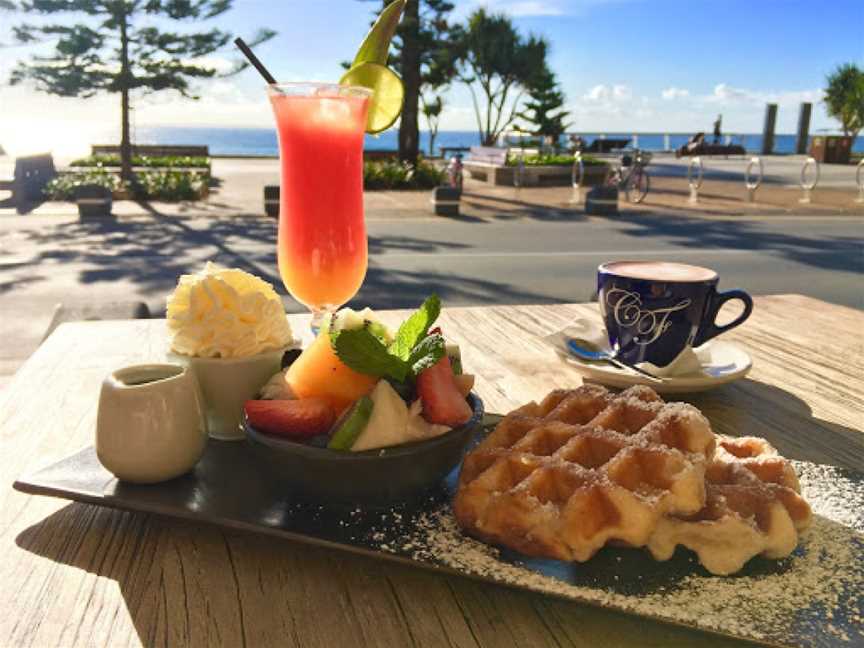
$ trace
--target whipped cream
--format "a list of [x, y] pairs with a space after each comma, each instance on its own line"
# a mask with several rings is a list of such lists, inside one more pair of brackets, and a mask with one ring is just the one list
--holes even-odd
[[292, 342], [292, 332], [281, 302], [272, 285], [240, 269], [225, 269], [209, 261], [201, 272], [181, 276], [176, 288], [167, 299], [167, 319], [168, 327], [173, 336], [171, 346], [173, 351], [187, 356], [230, 358], [246, 357], [287, 346]]

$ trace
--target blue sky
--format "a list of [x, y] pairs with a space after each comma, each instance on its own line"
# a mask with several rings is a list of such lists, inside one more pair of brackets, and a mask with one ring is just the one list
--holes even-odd
[[[550, 62], [566, 94], [575, 130], [671, 131], [684, 132], [709, 129], [718, 112], [724, 115], [724, 130], [731, 132], [760, 132], [766, 100], [780, 103], [778, 131], [793, 132], [800, 101], [819, 102], [825, 74], [839, 62], [852, 61], [864, 66], [864, 2], [857, 0], [806, 1], [802, 0], [508, 0], [457, 0], [456, 17], [461, 19], [480, 5], [509, 14], [522, 32], [545, 36], [551, 44]], [[278, 30], [278, 36], [258, 49], [259, 54], [278, 78], [286, 80], [335, 80], [340, 74], [339, 61], [351, 58], [367, 28], [371, 12], [379, 3], [354, 0], [236, 0], [233, 10], [213, 23], [248, 36], [260, 25]], [[204, 99], [194, 104], [165, 93], [136, 102], [136, 124], [226, 125], [270, 127], [272, 120], [259, 77], [251, 70], [235, 77], [210, 82], [199, 89]], [[118, 99], [112, 96], [87, 100], [63, 100], [36, 93], [28, 88], [0, 86], [0, 144], [37, 129], [43, 137], [74, 133], [83, 138], [98, 130], [116, 129]], [[466, 88], [455, 85], [444, 94], [447, 105], [441, 127], [448, 129], [474, 129], [474, 120]], [[15, 60], [37, 50], [33, 48], [7, 47], [0, 49], [0, 79], [5, 80]], [[0, 14], [0, 42], [8, 42], [9, 27], [22, 16]], [[818, 104], [814, 116], [814, 129], [835, 127]], [[230, 51], [212, 59], [218, 65], [234, 54]]]

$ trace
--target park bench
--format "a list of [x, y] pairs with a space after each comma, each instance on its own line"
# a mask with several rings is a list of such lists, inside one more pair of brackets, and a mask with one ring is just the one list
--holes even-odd
[[506, 164], [508, 152], [507, 148], [477, 146], [472, 146], [468, 158], [463, 162], [463, 167], [472, 178], [492, 184], [512, 184], [512, 182], [506, 182], [500, 177], [502, 173], [507, 175], [507, 169]]
[[607, 153], [617, 149], [625, 148], [629, 143], [631, 139], [603, 139], [597, 138], [586, 148], [582, 151], [588, 153]]
[[[199, 157], [208, 158], [206, 170], [210, 174], [209, 145], [132, 145], [132, 156], [151, 157]], [[91, 145], [91, 152], [92, 156], [101, 155], [119, 155], [121, 148], [117, 145]], [[185, 171], [201, 171], [202, 167], [171, 167], [164, 170]], [[161, 170], [156, 167], [147, 167], [148, 170]]]
[[507, 159], [508, 149], [498, 147], [470, 146], [469, 156], [466, 162], [475, 163], [480, 163], [496, 165], [505, 165]]
[[470, 153], [470, 147], [456, 146], [440, 146], [441, 156], [444, 160], [448, 160], [448, 153], [459, 154]]
[[676, 150], [676, 157], [689, 156], [715, 156], [746, 155], [746, 150], [742, 146], [734, 144], [727, 145], [703, 143], [703, 144], [696, 146], [685, 145]]
[[[210, 157], [209, 146], [205, 145], [132, 145], [132, 155], [150, 157]], [[119, 145], [91, 145], [91, 155], [119, 155], [120, 149]]]
[[397, 150], [383, 149], [373, 149], [371, 150], [364, 150], [363, 153], [364, 161], [380, 161], [397, 159], [399, 154]]
[[27, 202], [37, 202], [44, 199], [43, 191], [45, 187], [57, 174], [51, 154], [42, 154], [17, 158], [15, 164], [13, 178], [8, 180], [0, 180], [0, 190], [12, 191], [12, 200], [19, 206]]

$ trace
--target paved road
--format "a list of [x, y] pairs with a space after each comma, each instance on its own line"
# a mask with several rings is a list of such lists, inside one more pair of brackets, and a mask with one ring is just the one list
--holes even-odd
[[[864, 220], [847, 217], [794, 218], [774, 216], [766, 220], [712, 219], [634, 214], [608, 219], [545, 212], [535, 218], [447, 220], [427, 218], [370, 220], [370, 264], [367, 280], [355, 303], [381, 307], [413, 307], [434, 289], [451, 305], [585, 301], [592, 298], [596, 266], [603, 261], [626, 258], [676, 260], [713, 267], [721, 273], [721, 288], [741, 287], [755, 294], [798, 292], [851, 307], [864, 308]], [[142, 300], [158, 315], [179, 274], [197, 269], [208, 259], [250, 270], [279, 285], [275, 260], [275, 222], [266, 219], [158, 218], [124, 219], [114, 223], [80, 223], [73, 217], [30, 216], [0, 219], [0, 385], [37, 346], [58, 302], [77, 304], [127, 300]], [[286, 296], [286, 307], [293, 312], [303, 309]]]
[[674, 260], [713, 267], [721, 273], [721, 286], [744, 288], [753, 293], [799, 292], [843, 305], [864, 308], [864, 227], [860, 220], [775, 218], [769, 222], [730, 220], [700, 220], [639, 215], [611, 220], [591, 219], [574, 222], [543, 222], [524, 220], [508, 223], [464, 224], [435, 221], [375, 222], [370, 226], [371, 253], [369, 281], [360, 298], [375, 304], [409, 306], [434, 287], [451, 303], [527, 303], [588, 300], [593, 293], [596, 266], [605, 260], [625, 258]]

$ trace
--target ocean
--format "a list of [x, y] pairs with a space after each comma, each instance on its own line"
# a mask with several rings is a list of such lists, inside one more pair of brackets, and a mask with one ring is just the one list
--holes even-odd
[[[147, 127], [135, 128], [134, 141], [139, 144], [209, 145], [211, 154], [225, 156], [278, 156], [276, 130], [268, 128], [225, 128], [161, 126]], [[589, 143], [599, 137], [637, 139], [633, 144], [650, 151], [661, 151], [665, 149], [667, 134], [660, 133], [622, 133], [576, 133]], [[468, 147], [478, 145], [480, 140], [476, 131], [440, 131], [435, 141], [436, 155], [440, 153], [440, 147]], [[368, 150], [396, 150], [398, 146], [398, 134], [396, 130], [390, 130], [376, 136], [367, 135], [364, 147]], [[762, 133], [729, 135], [731, 143], [743, 145], [748, 152], [760, 152], [762, 143]], [[795, 150], [795, 134], [776, 134], [774, 152], [780, 154], [791, 154]], [[691, 134], [669, 133], [668, 144], [674, 150], [687, 142]], [[428, 155], [429, 141], [428, 132], [421, 131], [420, 142], [421, 150]], [[854, 152], [864, 152], [864, 137], [859, 136], [853, 146]], [[724, 134], [723, 143], [728, 138]], [[711, 141], [710, 133], [707, 141]]]

